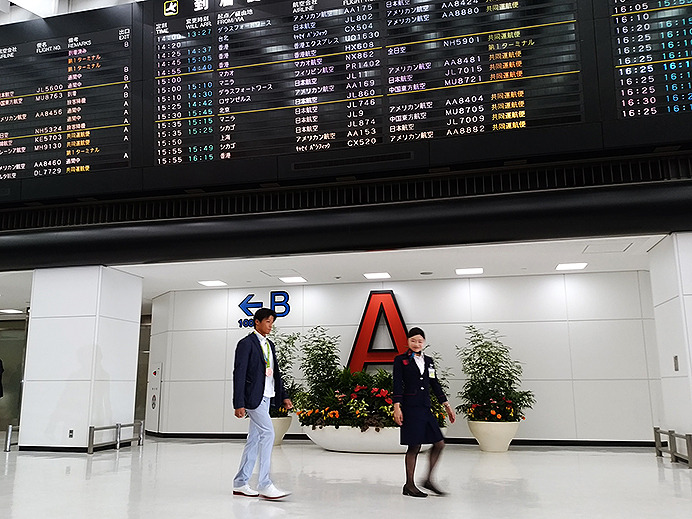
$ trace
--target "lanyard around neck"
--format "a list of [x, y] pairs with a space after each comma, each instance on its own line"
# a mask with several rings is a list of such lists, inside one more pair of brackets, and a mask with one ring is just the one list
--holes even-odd
[[263, 353], [264, 361], [265, 359], [266, 368], [270, 368], [271, 366], [270, 358], [271, 352], [268, 339], [265, 338], [264, 345], [263, 347], [262, 345], [262, 341], [260, 341], [261, 348]]

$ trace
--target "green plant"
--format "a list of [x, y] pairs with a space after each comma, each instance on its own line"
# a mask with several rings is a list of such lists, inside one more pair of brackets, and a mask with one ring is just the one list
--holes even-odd
[[364, 431], [371, 427], [378, 429], [384, 427], [392, 427], [396, 425], [393, 420], [392, 381], [391, 374], [381, 369], [373, 374], [364, 371], [352, 373], [348, 368], [343, 368], [337, 377], [335, 386], [321, 399], [309, 399], [307, 403], [312, 404], [301, 409], [297, 412], [301, 425], [316, 427], [332, 425], [336, 427], [344, 426], [357, 427]]
[[[391, 373], [381, 368], [373, 373], [365, 371], [352, 373], [347, 367], [339, 366], [339, 336], [328, 336], [326, 328], [318, 326], [309, 330], [306, 335], [300, 337], [300, 365], [304, 375], [307, 388], [299, 392], [294, 401], [300, 423], [305, 426], [317, 427], [330, 426], [359, 427], [363, 432], [369, 428], [394, 427], [392, 392], [393, 381]], [[432, 395], [432, 410], [441, 426], [445, 425], [446, 414], [443, 407]]]
[[457, 408], [457, 412], [464, 413], [471, 421], [493, 421], [510, 422], [524, 419], [524, 409], [531, 408], [535, 402], [534, 394], [530, 391], [523, 391], [519, 389], [523, 372], [521, 364], [511, 358], [510, 349], [502, 343], [497, 330], [489, 330], [484, 332], [473, 326], [467, 326], [467, 346], [463, 348], [457, 347], [457, 354], [461, 361], [462, 371], [466, 374], [467, 379], [458, 395], [462, 402]]
[[334, 390], [341, 371], [339, 349], [340, 336], [329, 336], [325, 327], [317, 326], [308, 330], [305, 336], [301, 337], [300, 343], [301, 351], [300, 366], [307, 386], [306, 390], [313, 404], [320, 405], [331, 402]]
[[[284, 386], [289, 398], [293, 399], [297, 397], [303, 389], [301, 384], [295, 378], [293, 372], [293, 367], [298, 356], [300, 333], [298, 332], [287, 334], [282, 333], [277, 327], [274, 327], [269, 337], [275, 345], [277, 363], [284, 382]], [[289, 410], [281, 406], [270, 408], [270, 417], [283, 417], [288, 416]]]
[[[444, 366], [441, 355], [436, 351], [430, 351], [431, 345], [426, 345], [424, 352], [432, 358], [435, 366], [436, 375], [444, 394], [450, 396], [448, 379], [453, 375], [452, 369]], [[443, 405], [438, 400], [434, 393], [431, 391], [431, 410], [437, 421], [440, 427], [446, 427], [447, 413]]]

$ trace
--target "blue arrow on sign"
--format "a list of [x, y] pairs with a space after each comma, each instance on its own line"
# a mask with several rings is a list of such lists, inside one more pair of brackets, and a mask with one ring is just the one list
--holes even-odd
[[238, 305], [244, 313], [248, 316], [254, 316], [250, 309], [253, 308], [261, 308], [264, 304], [261, 302], [251, 302], [251, 300], [254, 296], [254, 294], [248, 294], [240, 304]]

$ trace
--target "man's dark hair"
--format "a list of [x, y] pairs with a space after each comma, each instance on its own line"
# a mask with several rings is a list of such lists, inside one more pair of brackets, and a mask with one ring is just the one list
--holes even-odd
[[274, 310], [267, 308], [260, 308], [255, 312], [254, 317], [254, 321], [260, 321], [260, 322], [266, 319], [271, 316], [273, 316], [275, 320], [277, 318], [276, 313]]

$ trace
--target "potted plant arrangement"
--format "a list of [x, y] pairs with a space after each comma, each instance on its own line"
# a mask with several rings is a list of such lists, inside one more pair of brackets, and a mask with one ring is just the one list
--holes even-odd
[[457, 353], [462, 365], [462, 370], [467, 379], [458, 395], [462, 402], [456, 409], [467, 416], [469, 428], [479, 444], [482, 451], [503, 452], [507, 450], [518, 429], [520, 421], [525, 419], [524, 409], [531, 409], [536, 400], [532, 391], [520, 390], [523, 369], [520, 363], [512, 359], [509, 348], [501, 342], [497, 330], [482, 331], [473, 326], [467, 326], [467, 346], [463, 348], [457, 347]]
[[[402, 452], [403, 447], [399, 443], [399, 430], [393, 419], [393, 402], [391, 396], [393, 382], [391, 373], [381, 369], [371, 373], [364, 371], [352, 373], [347, 367], [341, 367], [339, 359], [339, 336], [329, 336], [325, 328], [319, 326], [309, 330], [301, 340], [301, 367], [307, 387], [296, 396], [295, 403], [299, 420], [306, 434], [317, 444], [328, 450], [355, 452]], [[443, 406], [434, 400], [433, 411], [443, 427], [446, 416]]]

